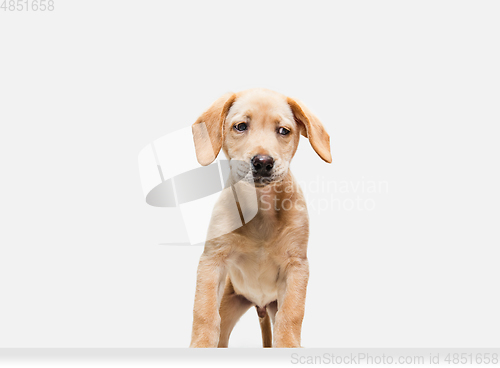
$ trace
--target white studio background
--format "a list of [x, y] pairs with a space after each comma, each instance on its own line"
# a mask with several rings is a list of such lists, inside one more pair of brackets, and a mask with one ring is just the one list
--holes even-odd
[[[159, 137], [189, 125], [222, 93], [263, 86], [302, 100], [322, 120], [331, 135], [333, 162], [330, 166], [317, 157], [306, 139], [302, 139], [292, 169], [299, 182], [314, 183], [308, 189], [311, 229], [309, 252], [311, 272], [303, 331], [304, 347], [492, 347], [500, 345], [499, 252], [499, 167], [500, 3], [492, 1], [377, 1], [254, 1], [250, 2], [78, 1], [55, 0], [54, 12], [0, 12], [0, 148], [2, 163], [0, 201], [0, 347], [185, 347], [189, 345], [196, 269], [202, 246], [160, 246], [166, 239], [184, 242], [188, 238], [177, 210], [148, 207], [142, 195], [137, 162], [138, 151]], [[261, 343], [256, 313], [251, 309], [234, 329], [230, 347], [259, 347]]]

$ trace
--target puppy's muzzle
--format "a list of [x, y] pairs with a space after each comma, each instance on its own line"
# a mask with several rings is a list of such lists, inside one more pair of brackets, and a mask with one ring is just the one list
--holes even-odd
[[255, 182], [263, 185], [268, 184], [271, 180], [272, 171], [274, 166], [274, 160], [271, 156], [265, 155], [256, 155], [251, 159], [252, 166], [252, 170]]

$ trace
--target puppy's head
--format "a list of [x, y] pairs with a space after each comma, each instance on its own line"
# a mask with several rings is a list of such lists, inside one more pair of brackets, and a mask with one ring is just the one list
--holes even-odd
[[322, 124], [304, 105], [297, 101], [272, 91], [263, 89], [253, 89], [242, 92], [226, 94], [217, 100], [193, 125], [193, 134], [198, 162], [203, 165], [208, 165], [215, 159], [221, 148], [231, 163], [233, 179], [239, 180], [254, 181], [256, 186], [264, 186], [271, 183], [281, 181], [288, 172], [289, 166], [298, 146], [299, 140], [301, 134], [309, 138], [312, 146], [323, 160], [330, 163], [331, 159], [329, 137]]

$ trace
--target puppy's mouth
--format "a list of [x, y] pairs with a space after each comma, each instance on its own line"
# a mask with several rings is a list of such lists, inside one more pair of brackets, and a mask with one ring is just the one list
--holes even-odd
[[275, 185], [281, 183], [283, 180], [283, 175], [275, 174], [269, 175], [271, 176], [266, 176], [258, 175], [257, 173], [253, 172], [253, 176], [254, 186], [257, 188], [262, 188], [271, 185]]
[[263, 176], [257, 175], [254, 173], [253, 177], [254, 181], [254, 185], [259, 188], [264, 187], [270, 184], [274, 181], [272, 177], [268, 176]]
[[252, 166], [251, 162], [232, 159], [230, 164], [231, 174], [235, 182], [242, 181], [253, 184], [257, 188], [261, 188], [281, 182], [286, 172], [281, 165], [275, 165], [274, 170], [268, 170], [267, 172], [263, 172]]

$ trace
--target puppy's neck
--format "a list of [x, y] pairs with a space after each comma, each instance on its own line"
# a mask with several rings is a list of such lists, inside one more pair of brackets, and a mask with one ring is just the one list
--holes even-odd
[[[252, 202], [252, 197], [255, 202], [255, 193], [257, 196], [257, 213], [253, 212], [253, 218], [241, 228], [237, 230], [246, 237], [262, 240], [274, 239], [274, 234], [277, 234], [282, 228], [288, 224], [290, 219], [300, 214], [307, 216], [303, 195], [294, 178], [290, 171], [289, 171], [280, 182], [274, 182], [263, 187], [243, 186], [238, 189], [238, 199], [240, 207], [244, 212], [247, 209], [255, 208]], [[244, 187], [248, 196], [242, 195]], [[243, 212], [243, 218], [245, 217]]]
[[259, 214], [265, 217], [272, 217], [281, 216], [295, 205], [298, 197], [297, 195], [300, 190], [297, 185], [297, 183], [289, 170], [288, 172], [282, 181], [272, 183], [264, 187], [256, 188], [258, 202], [259, 204]]

